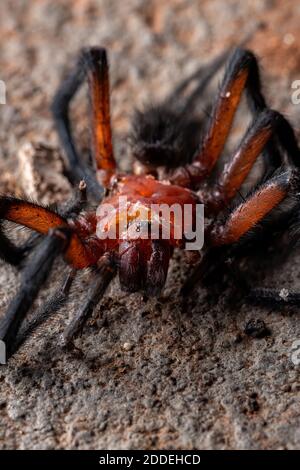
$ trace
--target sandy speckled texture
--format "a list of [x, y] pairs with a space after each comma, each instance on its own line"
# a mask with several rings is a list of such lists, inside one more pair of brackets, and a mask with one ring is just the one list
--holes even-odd
[[[292, 343], [300, 337], [300, 321], [297, 309], [264, 309], [243, 304], [234, 307], [227, 301], [231, 293], [226, 291], [217, 298], [200, 287], [189, 301], [189, 313], [180, 315], [178, 292], [188, 269], [177, 255], [172, 263], [166, 288], [161, 299], [145, 304], [138, 295], [124, 295], [115, 281], [75, 345], [83, 352], [65, 353], [60, 350], [60, 334], [86, 292], [90, 274], [82, 275], [72, 290], [71, 302], [40, 330], [11, 361], [0, 369], [0, 448], [36, 449], [67, 448], [91, 449], [98, 448], [141, 448], [146, 449], [171, 448], [290, 448], [300, 447], [300, 395], [299, 368], [291, 362]], [[234, 45], [264, 22], [248, 44], [260, 57], [266, 93], [270, 104], [287, 114], [298, 132], [300, 107], [291, 104], [291, 81], [300, 78], [299, 20], [300, 3], [290, 0], [257, 0], [253, 1], [189, 0], [64, 0], [57, 2], [46, 0], [3, 0], [0, 5], [0, 78], [7, 84], [7, 104], [0, 107], [0, 190], [20, 194], [26, 190], [31, 170], [34, 177], [33, 196], [45, 202], [66, 200], [71, 190], [61, 172], [62, 168], [58, 142], [49, 110], [51, 99], [60, 79], [74, 61], [78, 50], [85, 45], [101, 45], [109, 48], [112, 83], [112, 118], [118, 158], [123, 166], [127, 166], [126, 140], [132, 108], [152, 99], [162, 98], [184, 77], [229, 45]], [[295, 256], [278, 271], [268, 272], [260, 262], [259, 280], [265, 284], [300, 290], [299, 275], [300, 259]], [[14, 269], [0, 264], [0, 305], [2, 314], [17, 288], [18, 276]], [[87, 145], [84, 94], [80, 94], [72, 108], [81, 147], [83, 152]], [[264, 320], [271, 334], [261, 339], [245, 336], [244, 327], [251, 318]], [[63, 276], [63, 263], [58, 261], [36, 304], [40, 306]], [[181, 338], [179, 334], [178, 315], [180, 319]]]

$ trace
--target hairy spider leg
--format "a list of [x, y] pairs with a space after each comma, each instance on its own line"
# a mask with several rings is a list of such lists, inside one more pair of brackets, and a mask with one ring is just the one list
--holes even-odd
[[[80, 212], [86, 201], [86, 186], [81, 182], [75, 199], [68, 203], [65, 209], [59, 214], [47, 208], [25, 201], [10, 197], [1, 197], [0, 202], [0, 214], [1, 218], [20, 224], [46, 235], [37, 247], [21, 272], [21, 286], [18, 293], [9, 306], [4, 318], [0, 324], [0, 338], [6, 342], [8, 355], [16, 352], [33, 330], [39, 326], [52, 312], [56, 311], [64, 304], [67, 299], [71, 285], [75, 276], [76, 269], [81, 269], [90, 264], [91, 260], [86, 249], [78, 235], [73, 232], [65, 218]], [[21, 333], [20, 336], [16, 335], [29, 309], [50, 272], [54, 259], [61, 253], [65, 253], [65, 260], [74, 265], [64, 285], [35, 317]]]
[[286, 198], [291, 188], [295, 184], [296, 176], [292, 170], [288, 169], [269, 180], [251, 194], [228, 215], [224, 224], [215, 224], [214, 228], [210, 231], [208, 243], [212, 246], [216, 246], [232, 244], [237, 242], [247, 233], [252, 229], [275, 207]]
[[[37, 233], [33, 233], [23, 245], [19, 246], [17, 245], [10, 240], [5, 233], [2, 222], [0, 220], [0, 258], [6, 262], [17, 267], [19, 269], [21, 268], [26, 257], [41, 239], [41, 235]], [[85, 207], [87, 202], [86, 195], [86, 185], [84, 181], [81, 181], [75, 195], [71, 200], [64, 204], [62, 208], [58, 208], [58, 212], [63, 218], [67, 218], [77, 214]]]
[[[116, 274], [117, 266], [114, 259], [109, 253], [105, 253], [99, 260], [96, 267], [93, 268], [92, 279], [85, 301], [75, 314], [70, 324], [65, 329], [63, 336], [63, 346], [69, 346], [73, 339], [81, 330], [96, 306], [100, 301], [110, 283]], [[43, 305], [31, 321], [22, 329], [19, 332], [15, 338], [12, 335], [11, 340], [10, 355], [14, 354], [26, 341], [38, 327], [48, 319], [52, 314], [57, 312], [67, 301], [71, 287], [75, 278], [77, 271], [72, 268], [61, 288], [59, 288], [45, 305]]]
[[73, 339], [83, 327], [85, 323], [94, 310], [95, 306], [99, 303], [105, 292], [108, 286], [116, 274], [116, 264], [111, 254], [105, 253], [100, 259], [94, 271], [92, 281], [83, 304], [79, 309], [72, 320], [63, 333], [64, 345], [67, 346], [71, 343]]
[[254, 288], [249, 290], [247, 299], [253, 303], [260, 305], [265, 304], [273, 307], [286, 306], [300, 306], [300, 293], [291, 291], [284, 289], [278, 290], [270, 288]]
[[[206, 86], [220, 68], [227, 60], [232, 50], [231, 47], [219, 55], [211, 62], [206, 65], [200, 67], [188, 77], [181, 81], [165, 101], [165, 105], [172, 105], [173, 103], [177, 103], [179, 94], [183, 94], [192, 81], [196, 80], [200, 80], [196, 88], [187, 98], [187, 100], [183, 108], [183, 111], [190, 112], [193, 110], [197, 99], [200, 97]], [[246, 43], [250, 40], [255, 32], [262, 27], [262, 24], [256, 25], [252, 31], [245, 35], [244, 39], [240, 42], [239, 47], [240, 49], [244, 47]]]
[[100, 184], [96, 177], [95, 172], [86, 164], [82, 162], [76, 147], [72, 132], [69, 114], [70, 103], [87, 76], [90, 87], [92, 107], [93, 131], [93, 156], [98, 156], [95, 163], [99, 169], [102, 162], [105, 167], [104, 170], [111, 170], [114, 166], [114, 161], [112, 151], [109, 112], [109, 89], [106, 50], [99, 48], [92, 48], [83, 50], [78, 60], [76, 65], [67, 78], [63, 81], [55, 95], [53, 101], [51, 108], [58, 133], [64, 150], [67, 163], [68, 176], [72, 184], [77, 183], [81, 180], [86, 181], [89, 193], [98, 203], [104, 195], [104, 189]]
[[0, 200], [0, 216], [1, 218], [29, 228], [43, 234], [47, 235], [50, 229], [66, 228], [70, 230], [71, 234], [69, 243], [64, 255], [67, 262], [77, 269], [81, 269], [88, 266], [93, 263], [88, 249], [77, 234], [73, 231], [71, 229], [67, 221], [61, 216], [54, 211], [31, 202], [12, 197], [6, 197], [2, 196]]
[[293, 137], [288, 142], [287, 146], [283, 141], [283, 146], [287, 150], [287, 154], [290, 159], [290, 164], [297, 162], [298, 167], [300, 163], [300, 153], [293, 130], [287, 120], [279, 113], [270, 109], [264, 109], [253, 121], [247, 130], [244, 136], [233, 155], [217, 179], [212, 188], [201, 190], [199, 192], [200, 199], [204, 202], [208, 213], [217, 212], [225, 208], [236, 195], [249, 173], [254, 163], [265, 147], [267, 143], [273, 135], [281, 136], [287, 132]]
[[91, 100], [92, 127], [92, 153], [96, 168], [110, 175], [116, 170], [116, 164], [113, 153], [111, 124], [110, 119], [110, 101], [109, 74], [107, 56], [105, 49], [95, 48], [91, 48], [84, 51], [82, 56], [87, 75], [89, 87], [89, 92]]
[[[203, 277], [205, 273], [202, 265], [208, 265], [207, 260], [215, 259], [223, 261], [222, 251], [226, 252], [227, 247], [233, 246], [239, 242], [245, 236], [255, 236], [255, 230], [260, 222], [291, 193], [291, 189], [297, 184], [298, 179], [297, 172], [287, 169], [267, 181], [251, 194], [226, 217], [225, 222], [220, 221], [212, 224], [207, 230], [206, 238], [209, 249], [205, 255], [206, 262], [201, 261], [192, 274], [185, 283], [182, 289], [182, 294], [187, 295]], [[218, 254], [217, 259], [214, 253], [216, 249]]]
[[206, 87], [229, 57], [230, 53], [230, 50], [227, 50], [221, 54], [214, 59], [209, 63], [205, 65], [200, 67], [188, 77], [181, 81], [179, 84], [165, 100], [163, 105], [166, 107], [178, 106], [178, 100], [179, 96], [183, 94], [191, 83], [196, 80], [198, 81], [196, 88], [187, 97], [182, 108], [182, 114], [189, 112], [192, 112], [199, 98], [203, 93]]
[[0, 258], [4, 260], [5, 262], [15, 266], [19, 268], [24, 260], [25, 255], [27, 252], [27, 243], [23, 246], [18, 246], [9, 239], [6, 235], [3, 230], [3, 224], [1, 221], [0, 226]]
[[[198, 152], [195, 156], [193, 163], [177, 169], [171, 177], [173, 183], [195, 188], [209, 176], [221, 154], [232, 126], [234, 117], [242, 96], [244, 90], [246, 90], [249, 104], [251, 110], [254, 115], [264, 110], [267, 106], [264, 98], [261, 92], [261, 86], [258, 65], [256, 58], [252, 52], [238, 48], [231, 55], [224, 77], [222, 81], [217, 99], [212, 111], [202, 143]], [[276, 168], [280, 166], [282, 158], [278, 149], [273, 140], [270, 138], [265, 147], [265, 154], [267, 155], [268, 165]]]
[[54, 313], [60, 310], [66, 303], [69, 297], [70, 290], [77, 273], [75, 269], [71, 268], [71, 269], [68, 273], [62, 286], [59, 287], [56, 291], [46, 303], [41, 306], [41, 307], [30, 321], [29, 320], [23, 328], [22, 324], [16, 337], [12, 341], [10, 349], [10, 355], [14, 355], [40, 325], [41, 325]]
[[27, 313], [38, 293], [42, 285], [45, 281], [53, 264], [54, 260], [58, 254], [62, 252], [68, 242], [69, 231], [64, 228], [54, 230], [50, 231], [38, 246], [28, 264], [24, 268], [21, 273], [21, 286], [17, 294], [9, 305], [4, 317], [0, 323], [0, 339], [5, 342], [8, 357], [11, 355], [14, 342], [17, 333]]

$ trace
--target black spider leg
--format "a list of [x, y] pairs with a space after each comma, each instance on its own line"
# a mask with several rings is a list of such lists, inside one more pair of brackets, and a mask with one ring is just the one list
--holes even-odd
[[192, 82], [196, 80], [198, 81], [197, 85], [195, 89], [186, 99], [182, 107], [181, 112], [183, 114], [193, 111], [197, 101], [202, 94], [206, 87], [225, 62], [229, 56], [231, 50], [226, 50], [225, 52], [216, 57], [213, 61], [206, 65], [200, 67], [193, 73], [179, 84], [165, 100], [163, 104], [166, 107], [170, 108], [177, 107], [179, 98], [185, 91]]
[[87, 194], [87, 186], [84, 180], [81, 180], [77, 188], [73, 198], [68, 201], [64, 206], [57, 208], [58, 213], [64, 218], [69, 218], [77, 215], [86, 208], [88, 203]]
[[[275, 308], [285, 306], [295, 306], [300, 305], [300, 293], [292, 291], [286, 288], [279, 289], [260, 287], [253, 287], [248, 278], [246, 273], [242, 272], [237, 262], [239, 259], [251, 256], [253, 253], [256, 257], [256, 261], [259, 261], [261, 255], [267, 251], [267, 245], [274, 242], [276, 235], [272, 238], [273, 233], [269, 230], [265, 231], [265, 227], [263, 227], [259, 236], [255, 235], [250, 238], [250, 243], [239, 243], [228, 251], [226, 258], [227, 263], [227, 268], [226, 272], [235, 285], [239, 292], [239, 296], [242, 295], [243, 301], [249, 303], [256, 305], [265, 305]], [[283, 233], [287, 230], [292, 230], [291, 226], [290, 215], [288, 214], [285, 219], [279, 220], [277, 227], [279, 230], [279, 235]], [[286, 255], [286, 249], [278, 254], [276, 259], [275, 270], [283, 262]], [[257, 247], [260, 251], [257, 255]], [[291, 252], [287, 255], [291, 258]], [[272, 231], [273, 224], [270, 225]], [[279, 244], [276, 249], [280, 249]]]
[[260, 305], [264, 305], [273, 307], [292, 306], [300, 306], [300, 293], [291, 291], [285, 288], [279, 290], [268, 288], [255, 288], [251, 289], [246, 299], [248, 301], [253, 304]]
[[[17, 351], [35, 329], [41, 324], [53, 313], [59, 310], [64, 305], [67, 300], [70, 289], [76, 274], [76, 271], [72, 269], [68, 275], [62, 287], [58, 289], [49, 301], [37, 313], [32, 320], [11, 342], [9, 354], [11, 355]], [[85, 207], [87, 203], [86, 185], [84, 181], [81, 181], [78, 187], [74, 198], [67, 202], [64, 208], [58, 209], [58, 213], [65, 218], [74, 216], [81, 212]], [[40, 280], [35, 281], [41, 286], [48, 276], [53, 262], [58, 253], [54, 254], [54, 258], [52, 259], [53, 252], [51, 243], [46, 249], [42, 259], [51, 257], [52, 261], [51, 264], [46, 272], [46, 277]], [[36, 257], [40, 256], [36, 254], [30, 261], [29, 267], [25, 266], [24, 271], [34, 272]], [[23, 310], [21, 324], [34, 299], [32, 296], [32, 301], [22, 305]], [[19, 314], [18, 303], [14, 304], [14, 300], [12, 303], [14, 305], [16, 316]], [[41, 234], [34, 234], [31, 238], [38, 237], [41, 239]], [[22, 297], [21, 293], [19, 291], [20, 303], [21, 303]], [[41, 244], [46, 243], [43, 238]], [[11, 314], [13, 318], [13, 309]], [[40, 248], [35, 251], [39, 252]]]
[[[299, 203], [286, 211], [269, 217], [266, 224], [262, 223], [260, 229], [251, 234], [251, 236], [243, 242], [231, 247], [225, 247], [212, 259], [212, 252], [208, 252], [209, 256], [205, 259], [213, 262], [211, 263], [206, 263], [207, 273], [204, 268], [200, 274], [205, 279], [210, 275], [215, 276], [216, 271], [222, 270], [228, 274], [242, 296], [245, 302], [255, 305], [263, 305], [278, 308], [286, 306], [300, 306], [300, 293], [286, 288], [283, 285], [281, 289], [270, 288], [266, 287], [255, 287], [253, 288], [247, 277], [246, 273], [243, 273], [238, 265], [238, 261], [242, 258], [250, 257], [253, 253], [259, 263], [259, 256], [265, 256], [269, 245], [273, 243], [278, 236], [283, 235], [285, 231], [292, 232], [295, 228], [291, 220], [291, 216], [296, 212], [300, 213], [300, 206]], [[286, 254], [291, 259], [293, 254], [289, 251], [296, 249], [298, 235], [294, 234], [281, 253], [276, 253], [278, 259], [276, 259], [276, 270], [282, 262], [286, 261]], [[282, 245], [277, 244], [277, 249], [282, 249]], [[260, 254], [256, 253], [258, 248]], [[189, 290], [189, 284], [186, 289]]]
[[288, 164], [297, 168], [300, 168], [300, 151], [295, 133], [292, 126], [289, 122], [282, 114], [278, 113], [278, 115], [280, 122], [277, 128], [277, 139], [280, 146], [282, 150], [286, 152], [288, 160]]
[[188, 277], [182, 286], [180, 294], [185, 298], [191, 293], [197, 284], [201, 281], [206, 279], [218, 270], [222, 269], [224, 264], [229, 256], [230, 251], [230, 247], [218, 247], [220, 248], [209, 249], [206, 251], [201, 261], [194, 270]]
[[116, 274], [116, 263], [113, 256], [108, 253], [102, 256], [98, 263], [97, 268], [95, 268], [93, 275], [93, 279], [82, 306], [78, 310], [71, 322], [66, 328], [63, 334], [64, 345], [69, 346], [72, 342], [73, 338], [79, 333], [96, 306], [100, 301], [104, 294], [108, 286]]
[[68, 299], [71, 287], [76, 276], [77, 272], [75, 269], [71, 269], [66, 278], [62, 286], [60, 286], [50, 299], [43, 305], [29, 322], [21, 328], [17, 336], [12, 345], [11, 351], [11, 355], [17, 352], [20, 348], [35, 331], [38, 327], [42, 325], [53, 314], [60, 310], [66, 303]]
[[[72, 340], [83, 327], [88, 318], [92, 313], [94, 309], [101, 299], [106, 289], [116, 273], [116, 265], [111, 256], [108, 254], [102, 257], [99, 262], [97, 268], [94, 268], [93, 276], [93, 280], [85, 301], [82, 306], [75, 315], [69, 326], [67, 326], [63, 335], [63, 344], [68, 347], [72, 344]], [[12, 343], [10, 351], [10, 355], [14, 354], [21, 347], [40, 325], [41, 325], [54, 313], [61, 309], [68, 299], [71, 287], [78, 271], [72, 269], [61, 287], [56, 291], [46, 304], [41, 307], [32, 320], [22, 328]]]
[[[14, 354], [27, 339], [33, 331], [49, 317], [53, 313], [60, 309], [67, 301], [70, 289], [77, 272], [72, 269], [68, 275], [62, 287], [58, 289], [52, 297], [37, 313], [34, 317], [31, 322], [29, 322], [16, 338], [11, 341], [11, 350], [10, 355]], [[67, 202], [63, 207], [57, 208], [57, 212], [64, 218], [70, 218], [79, 214], [86, 206], [88, 202], [87, 197], [87, 188], [86, 183], [82, 180], [79, 184], [74, 197]], [[41, 234], [33, 234], [29, 239], [26, 246], [26, 255], [29, 250], [36, 247], [36, 242], [38, 241], [42, 244], [47, 245], [45, 238], [41, 238]], [[44, 254], [43, 255], [47, 260], [47, 254], [52, 260], [52, 246], [50, 243], [47, 249], [47, 246], [44, 251], [43, 246], [41, 249]], [[37, 255], [30, 261], [32, 267], [25, 266], [24, 271], [33, 272], [35, 268], [35, 260]], [[25, 303], [23, 306], [22, 321], [32, 304], [29, 301], [26, 307]], [[45, 278], [40, 284], [41, 286], [48, 276], [53, 262], [56, 255], [55, 255], [52, 261]], [[62, 230], [65, 232], [66, 228]], [[17, 309], [17, 304], [15, 308]]]
[[[261, 238], [254, 233], [250, 239], [251, 243], [239, 243], [233, 247], [224, 247], [216, 251], [209, 251], [205, 254], [202, 267], [193, 273], [195, 278], [194, 285], [199, 281], [199, 275], [204, 281], [211, 276], [214, 278], [217, 272], [226, 273], [239, 291], [239, 299], [241, 295], [244, 302], [256, 305], [268, 306], [274, 308], [278, 308], [286, 306], [300, 306], [300, 293], [283, 287], [279, 289], [264, 287], [252, 287], [245, 273], [243, 273], [237, 263], [239, 259], [251, 256], [252, 250], [256, 254], [257, 243], [262, 254], [264, 249], [260, 246]], [[292, 230], [290, 218], [290, 214], [284, 214], [276, 224], [281, 234], [286, 230]], [[265, 238], [269, 236], [269, 243], [273, 243], [272, 236], [272, 231], [273, 223], [268, 229], [267, 234], [265, 234], [265, 226], [260, 232], [264, 232], [263, 239], [264, 247], [267, 242]], [[183, 286], [182, 293], [186, 296], [193, 288], [188, 282]], [[283, 261], [284, 253], [281, 253], [275, 265]], [[297, 207], [299, 212], [300, 206]], [[266, 253], [267, 247], [264, 248]], [[259, 260], [259, 255], [256, 259]], [[289, 248], [295, 248], [294, 246]]]
[[236, 257], [240, 257], [243, 253], [245, 257], [245, 247], [238, 247], [237, 251], [235, 250], [228, 252], [225, 258], [224, 257], [225, 251], [223, 254], [223, 262], [227, 261], [227, 268], [226, 272], [234, 283], [239, 293], [239, 298], [242, 294], [243, 301], [254, 305], [270, 306], [268, 307], [277, 308], [287, 306], [300, 306], [300, 292], [296, 292], [283, 287], [282, 289], [278, 289], [263, 287], [257, 287], [253, 288], [246, 276], [246, 274], [241, 271], [236, 262], [237, 261]]
[[[246, 300], [255, 305], [266, 305], [274, 308], [288, 306], [300, 306], [300, 292], [294, 291], [287, 288], [283, 285], [281, 289], [270, 288], [266, 287], [252, 287], [248, 285]], [[282, 260], [283, 256], [287, 252], [289, 258], [292, 259], [292, 254], [299, 246], [299, 238], [300, 204], [297, 204], [293, 211], [292, 208], [287, 215], [286, 220], [283, 219], [281, 226], [281, 231], [287, 230], [288, 234], [288, 241], [283, 253], [279, 257], [279, 261]]]
[[61, 142], [65, 152], [67, 171], [67, 176], [72, 184], [78, 184], [82, 179], [86, 182], [89, 192], [93, 198], [99, 202], [102, 198], [104, 194], [104, 189], [97, 181], [94, 170], [82, 162], [79, 156], [73, 137], [69, 115], [70, 104], [86, 77], [86, 70], [83, 59], [83, 55], [81, 55], [74, 69], [68, 77], [63, 81], [54, 97], [51, 108]]
[[[177, 104], [179, 95], [183, 94], [192, 81], [200, 80], [195, 89], [187, 98], [185, 103], [182, 109], [182, 113], [191, 112], [193, 111], [198, 99], [199, 99], [206, 87], [210, 81], [224, 64], [229, 57], [233, 48], [229, 48], [220, 54], [211, 62], [203, 66], [201, 66], [189, 76], [183, 80], [178, 85], [164, 102], [165, 106], [171, 107]], [[263, 26], [263, 24], [259, 23], [249, 32], [239, 44], [239, 49], [243, 48], [257, 30]]]
[[53, 263], [57, 255], [63, 251], [69, 239], [69, 230], [66, 228], [58, 228], [50, 231], [41, 242], [33, 253], [29, 263], [24, 268], [21, 273], [21, 286], [17, 294], [11, 302], [7, 310], [5, 315], [0, 324], [0, 338], [6, 345], [7, 356], [11, 355], [11, 349], [19, 328], [38, 293], [40, 288], [47, 278]]
[[28, 251], [28, 247], [27, 243], [22, 246], [18, 246], [11, 241], [6, 235], [3, 230], [3, 223], [0, 223], [0, 258], [4, 260], [5, 262], [17, 267], [19, 267], [24, 260], [25, 256]]
[[[177, 86], [177, 90], [183, 90], [188, 86], [189, 82], [198, 79], [198, 83], [195, 89], [180, 103], [179, 102], [177, 92], [176, 90], [162, 105], [163, 109], [172, 109], [177, 110], [178, 114], [176, 121], [174, 119], [174, 132], [179, 134], [186, 125], [187, 123], [187, 116], [191, 117], [195, 115], [195, 109], [199, 107], [199, 101], [211, 81], [225, 63], [230, 54], [230, 50], [227, 50], [208, 65], [204, 66], [199, 69], [189, 78], [184, 81], [182, 85]], [[191, 141], [191, 136], [196, 132], [200, 137], [202, 123], [209, 114], [209, 110], [203, 106], [198, 117], [191, 121], [190, 130], [191, 134], [187, 133], [184, 138], [184, 140]]]

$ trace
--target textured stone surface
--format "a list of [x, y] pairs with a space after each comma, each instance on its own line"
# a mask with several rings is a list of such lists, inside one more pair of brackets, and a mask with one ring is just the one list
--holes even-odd
[[[293, 341], [300, 339], [300, 321], [297, 309], [264, 309], [240, 303], [234, 306], [229, 302], [231, 291], [227, 289], [217, 295], [200, 287], [189, 300], [188, 313], [180, 313], [178, 292], [188, 268], [177, 254], [171, 266], [166, 288], [161, 299], [146, 304], [138, 295], [125, 296], [114, 283], [76, 344], [82, 352], [63, 353], [59, 346], [60, 333], [86, 292], [89, 274], [82, 274], [73, 289], [70, 303], [41, 329], [11, 361], [0, 369], [0, 448], [124, 448], [297, 448], [300, 444], [299, 367], [291, 361]], [[291, 105], [291, 81], [299, 78], [299, 3], [290, 0], [280, 1], [265, 0], [246, 2], [210, 0], [206, 1], [173, 0], [169, 1], [116, 0], [38, 1], [6, 0], [0, 4], [1, 40], [1, 77], [7, 84], [7, 105], [1, 105], [0, 126], [0, 145], [1, 191], [22, 192], [22, 152], [30, 150], [30, 160], [26, 168], [26, 177], [44, 164], [49, 166], [49, 182], [45, 170], [35, 189], [40, 200], [64, 200], [69, 190], [67, 181], [60, 175], [61, 166], [57, 153], [58, 143], [49, 111], [49, 103], [59, 81], [82, 45], [99, 44], [109, 47], [112, 79], [112, 112], [116, 150], [122, 165], [127, 166], [126, 138], [131, 110], [148, 100], [165, 96], [178, 81], [229, 45], [236, 44], [263, 20], [265, 26], [255, 34], [249, 45], [261, 58], [265, 87], [271, 106], [281, 108], [299, 128], [299, 107]], [[267, 269], [268, 257], [254, 269], [253, 282], [299, 290], [299, 256], [294, 255], [279, 271]], [[0, 304], [2, 314], [18, 286], [17, 272], [0, 263]], [[83, 151], [87, 145], [84, 95], [80, 94], [73, 107], [77, 134]], [[36, 303], [40, 306], [63, 276], [63, 263], [59, 261]], [[249, 320], [257, 325], [262, 319], [270, 333], [262, 338], [246, 334]]]

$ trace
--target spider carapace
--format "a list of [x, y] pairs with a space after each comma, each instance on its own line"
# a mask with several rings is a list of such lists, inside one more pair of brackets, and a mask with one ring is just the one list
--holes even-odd
[[[131, 151], [135, 160], [132, 174], [118, 173], [113, 151], [110, 119], [109, 80], [106, 51], [101, 48], [84, 49], [74, 69], [64, 81], [55, 96], [52, 107], [56, 125], [64, 150], [67, 175], [72, 184], [79, 187], [76, 198], [62, 208], [55, 209], [12, 197], [2, 196], [0, 202], [0, 218], [25, 226], [44, 236], [31, 236], [24, 246], [17, 246], [10, 240], [1, 227], [0, 236], [1, 257], [8, 262], [22, 267], [20, 290], [9, 306], [0, 326], [0, 338], [6, 342], [10, 354], [16, 350], [39, 324], [66, 301], [74, 278], [78, 271], [88, 267], [92, 270], [92, 281], [85, 299], [63, 335], [67, 344], [81, 328], [118, 270], [121, 286], [130, 292], [141, 291], [149, 296], [158, 295], [164, 286], [174, 247], [185, 248], [184, 232], [175, 238], [176, 222], [174, 218], [165, 220], [154, 210], [160, 228], [166, 225], [169, 231], [169, 238], [143, 236], [152, 228], [153, 220], [139, 215], [151, 206], [177, 204], [182, 208], [189, 205], [192, 214], [190, 225], [195, 225], [196, 204], [203, 203], [207, 220], [203, 253], [199, 263], [183, 287], [182, 294], [186, 295], [207, 273], [227, 263], [229, 257], [241, 255], [243, 240], [254, 245], [258, 226], [268, 237], [274, 221], [277, 230], [290, 226], [298, 207], [300, 153], [292, 127], [281, 114], [268, 108], [262, 93], [257, 60], [252, 52], [239, 48], [224, 53], [207, 66], [199, 68], [194, 74], [183, 81], [163, 103], [135, 113], [130, 139]], [[94, 170], [81, 158], [74, 141], [69, 118], [70, 102], [87, 77], [91, 107], [91, 154]], [[61, 252], [71, 268], [64, 284], [26, 327], [22, 326], [25, 317], [48, 274], [55, 257]], [[213, 171], [223, 151], [244, 89], [246, 93], [253, 120], [221, 173]], [[227, 67], [214, 104], [200, 135], [200, 120], [196, 118], [194, 110], [208, 83], [227, 60]], [[264, 171], [255, 189], [240, 200], [240, 190], [259, 155], [263, 155]], [[255, 296], [264, 300], [282, 300], [276, 291], [256, 289]], [[116, 236], [102, 236], [114, 228]], [[194, 82], [194, 91], [187, 91]], [[299, 297], [290, 295], [291, 302]], [[284, 210], [279, 211], [284, 200]]]
[[[102, 256], [109, 253], [119, 268], [119, 277], [122, 288], [131, 292], [142, 290], [147, 294], [151, 296], [159, 294], [164, 285], [168, 270], [169, 260], [175, 247], [184, 247], [183, 225], [181, 220], [175, 221], [174, 212], [170, 213], [170, 218], [161, 220], [159, 208], [163, 206], [172, 207], [176, 204], [181, 208], [188, 207], [191, 212], [191, 222], [195, 215], [195, 207], [199, 200], [196, 194], [188, 189], [165, 182], [160, 182], [152, 176], [113, 175], [108, 185], [110, 195], [103, 199], [95, 212], [85, 213], [68, 222], [74, 233], [79, 236], [85, 249], [80, 250], [81, 256], [78, 256], [79, 251], [77, 246], [74, 253], [70, 253], [70, 249], [66, 252], [67, 259], [76, 269], [80, 269], [96, 265]], [[166, 224], [166, 236], [163, 240], [159, 231], [153, 240], [153, 229], [151, 237], [151, 222], [157, 223], [158, 229], [162, 229], [161, 225]]]

